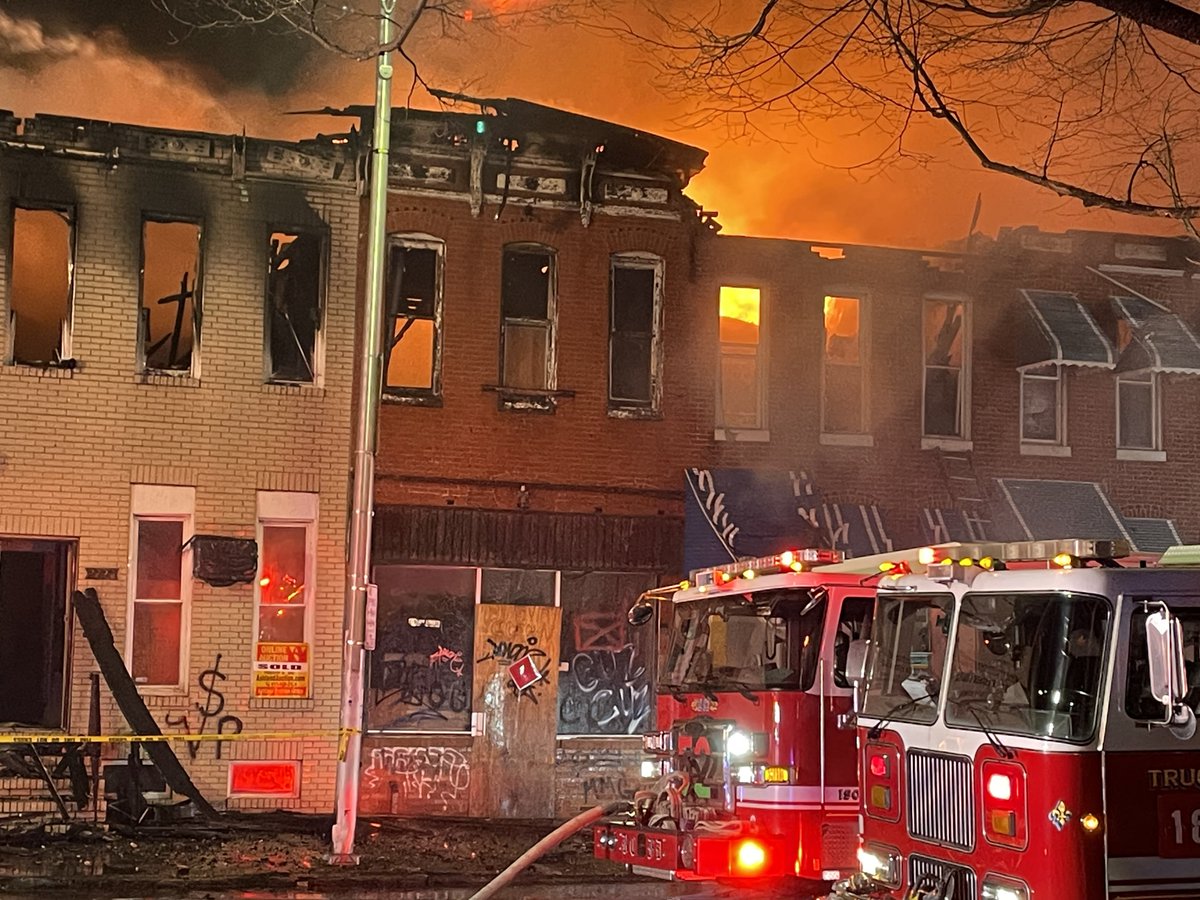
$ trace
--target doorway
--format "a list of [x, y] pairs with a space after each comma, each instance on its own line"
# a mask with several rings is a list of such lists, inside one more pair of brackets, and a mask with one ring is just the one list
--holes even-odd
[[55, 729], [62, 727], [66, 712], [65, 688], [69, 646], [68, 601], [74, 542], [0, 537], [0, 723], [15, 723]]

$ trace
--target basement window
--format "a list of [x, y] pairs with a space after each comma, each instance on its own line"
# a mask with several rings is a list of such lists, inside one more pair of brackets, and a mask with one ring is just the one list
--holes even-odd
[[611, 276], [609, 385], [609, 408], [615, 410], [657, 412], [660, 398], [660, 333], [663, 262], [659, 257], [635, 254], [619, 254], [612, 257]]
[[510, 245], [503, 253], [501, 312], [501, 387], [513, 393], [548, 394], [554, 391], [556, 381], [555, 362], [555, 325], [556, 275], [554, 250], [534, 245]]
[[73, 282], [73, 214], [66, 208], [19, 205], [13, 208], [11, 270], [8, 314], [10, 349], [7, 356], [13, 363], [37, 366], [57, 366], [70, 359]]
[[434, 400], [441, 395], [442, 278], [444, 242], [424, 235], [393, 236], [389, 249], [383, 335], [383, 393], [387, 395], [416, 402]]
[[201, 228], [197, 222], [146, 217], [143, 222], [142, 262], [139, 319], [139, 359], [141, 371], [148, 374], [197, 375], [200, 318], [199, 287]]
[[324, 240], [323, 235], [312, 232], [272, 230], [269, 236], [266, 317], [267, 381], [279, 383], [317, 384], [320, 374]]

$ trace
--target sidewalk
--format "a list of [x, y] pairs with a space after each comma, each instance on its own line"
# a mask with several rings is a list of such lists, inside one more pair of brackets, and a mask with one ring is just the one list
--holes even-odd
[[[0, 820], [0, 893], [86, 890], [90, 892], [138, 893], [138, 889], [173, 883], [179, 891], [259, 889], [317, 891], [364, 887], [405, 889], [483, 885], [558, 824], [552, 821], [453, 819], [361, 819], [355, 851], [362, 857], [358, 866], [335, 866], [328, 864], [330, 817], [268, 813], [224, 815], [215, 821], [136, 828], [73, 823], [61, 834], [62, 825]], [[639, 882], [618, 866], [592, 858], [591, 829], [587, 827], [524, 871], [522, 883], [567, 883], [598, 880]]]

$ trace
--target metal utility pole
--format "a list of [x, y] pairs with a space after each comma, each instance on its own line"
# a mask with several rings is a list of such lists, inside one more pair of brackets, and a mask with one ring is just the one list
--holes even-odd
[[[342, 694], [339, 724], [340, 737], [335, 794], [336, 815], [332, 833], [331, 863], [357, 863], [354, 847], [358, 810], [362, 741], [365, 653], [364, 643], [372, 532], [374, 465], [377, 437], [377, 419], [381, 388], [383, 287], [386, 261], [386, 224], [392, 69], [388, 50], [378, 53], [374, 123], [369, 172], [370, 198], [366, 289], [354, 395], [354, 434], [352, 502], [345, 593]], [[380, 0], [379, 45], [386, 48], [392, 40], [392, 16], [396, 0]]]

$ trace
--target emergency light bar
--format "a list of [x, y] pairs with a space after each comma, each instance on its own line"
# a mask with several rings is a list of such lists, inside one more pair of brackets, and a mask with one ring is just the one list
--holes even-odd
[[[923, 548], [917, 551], [918, 562], [924, 566], [927, 575], [937, 580], [952, 576], [952, 570], [955, 565], [967, 568], [977, 566], [984, 569], [1003, 568], [1003, 564], [1015, 562], [1052, 562], [1061, 568], [1071, 568], [1081, 561], [1117, 559], [1131, 555], [1130, 543], [1124, 540], [1062, 539], [1057, 540], [983, 543], [975, 544], [954, 544]], [[898, 575], [911, 570], [904, 560], [883, 562], [880, 566], [881, 571]]]
[[844, 558], [841, 551], [826, 549], [807, 548], [786, 551], [772, 556], [743, 559], [721, 566], [696, 570], [691, 573], [690, 582], [700, 589], [723, 585], [739, 578], [750, 579], [758, 576], [792, 571], [796, 572], [807, 571], [814, 566], [841, 562]]

